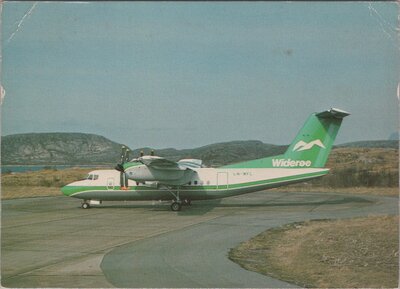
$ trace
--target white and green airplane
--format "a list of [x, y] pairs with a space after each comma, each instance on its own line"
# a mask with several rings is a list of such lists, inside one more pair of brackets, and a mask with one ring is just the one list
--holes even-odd
[[329, 170], [324, 167], [343, 119], [350, 114], [340, 109], [332, 108], [323, 112], [311, 114], [308, 119], [284, 154], [224, 166], [217, 168], [207, 168], [203, 166], [201, 160], [193, 159], [185, 159], [175, 162], [154, 155], [144, 156], [128, 161], [127, 150], [123, 151], [120, 164], [113, 170], [98, 170], [90, 172], [85, 180], [74, 182], [65, 186], [61, 190], [64, 195], [82, 199], [82, 208], [88, 208], [93, 204], [99, 204], [104, 201], [150, 200], [171, 201], [171, 210], [176, 211], [181, 210], [182, 204], [190, 205], [192, 200], [218, 199], [263, 190], [312, 179], [326, 175]]

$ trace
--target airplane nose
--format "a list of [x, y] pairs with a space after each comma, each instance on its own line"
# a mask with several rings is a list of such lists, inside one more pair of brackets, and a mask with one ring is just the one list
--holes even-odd
[[70, 186], [67, 185], [63, 187], [62, 186], [61, 191], [64, 195], [69, 196], [75, 192], [74, 188]]
[[65, 186], [61, 188], [61, 192], [65, 195], [67, 195], [67, 190], [68, 192], [67, 186]]

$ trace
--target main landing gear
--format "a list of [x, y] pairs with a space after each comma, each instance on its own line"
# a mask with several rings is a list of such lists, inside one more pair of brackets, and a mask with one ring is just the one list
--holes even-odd
[[183, 202], [180, 198], [180, 195], [179, 186], [178, 186], [175, 191], [172, 189], [168, 187], [167, 188], [168, 191], [173, 195], [174, 199], [172, 202], [170, 207], [172, 211], [179, 211], [182, 209], [182, 205], [185, 205], [190, 206], [191, 204], [191, 200], [187, 199], [183, 200]]
[[183, 205], [187, 206], [191, 206], [191, 200], [187, 199], [186, 198], [183, 202], [181, 201], [173, 201], [171, 205], [171, 210], [174, 211], [180, 211]]
[[182, 203], [179, 201], [180, 202], [176, 201], [173, 201], [171, 205], [171, 210], [174, 211], [180, 211], [182, 207]]

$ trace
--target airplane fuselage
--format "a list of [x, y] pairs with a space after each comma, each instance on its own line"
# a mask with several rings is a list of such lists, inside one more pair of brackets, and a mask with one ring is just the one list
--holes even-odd
[[91, 204], [86, 201], [149, 200], [172, 200], [171, 209], [175, 211], [180, 211], [182, 202], [189, 204], [193, 200], [200, 200], [222, 198], [273, 188], [297, 182], [301, 182], [326, 175], [329, 170], [324, 167], [343, 119], [350, 114], [340, 109], [331, 108], [331, 109], [310, 115], [284, 154], [229, 164], [219, 168], [204, 168], [200, 159], [183, 159], [176, 162], [152, 154], [148, 156], [143, 155], [128, 162], [129, 150], [122, 146], [121, 163], [117, 165], [115, 170], [103, 170], [91, 172], [86, 180], [75, 182], [62, 188], [62, 192], [66, 195], [84, 200], [81, 208], [88, 208]]
[[181, 199], [196, 200], [200, 200], [222, 198], [232, 196], [273, 188], [322, 176], [328, 173], [329, 169], [319, 168], [256, 168], [238, 169], [216, 168], [197, 168], [192, 178], [187, 184], [180, 186], [168, 186], [151, 182], [147, 183], [139, 183], [132, 180], [128, 180], [128, 189], [122, 189], [119, 182], [120, 178], [120, 172], [113, 170], [102, 170], [94, 171], [89, 174], [92, 178], [72, 183], [62, 188], [62, 191], [65, 195], [81, 199], [88, 200], [120, 201], [123, 200], [172, 200], [174, 195], [178, 192]]

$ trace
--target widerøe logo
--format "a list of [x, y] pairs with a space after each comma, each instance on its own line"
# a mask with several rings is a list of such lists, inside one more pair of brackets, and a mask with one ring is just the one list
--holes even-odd
[[292, 151], [303, 151], [308, 150], [315, 146], [315, 145], [325, 149], [325, 147], [321, 140], [317, 139], [317, 140], [312, 141], [308, 143], [304, 142], [305, 141], [300, 141], [295, 144]]
[[[273, 167], [309, 167], [312, 165], [312, 161], [308, 160], [293, 160], [289, 159], [272, 159], [272, 163]], [[296, 152], [309, 150], [315, 146], [317, 146], [321, 148], [326, 148], [320, 139], [315, 140], [308, 143], [303, 141], [302, 140], [296, 143], [293, 148], [292, 151]]]
[[273, 167], [310, 167], [312, 164], [313, 163], [309, 160], [300, 160], [282, 159], [272, 159], [272, 163]]

